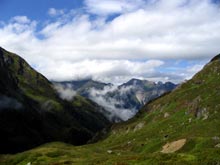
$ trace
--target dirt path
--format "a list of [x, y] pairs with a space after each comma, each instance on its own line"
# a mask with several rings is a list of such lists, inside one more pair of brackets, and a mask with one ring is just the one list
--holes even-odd
[[160, 152], [165, 153], [172, 153], [177, 151], [182, 148], [185, 144], [186, 143], [186, 139], [181, 139], [179, 140], [165, 144], [163, 147], [162, 151]]

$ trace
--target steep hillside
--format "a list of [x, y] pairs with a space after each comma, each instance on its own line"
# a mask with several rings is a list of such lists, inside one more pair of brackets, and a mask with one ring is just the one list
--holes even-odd
[[143, 109], [132, 119], [126, 122], [114, 125], [111, 132], [105, 135], [105, 139], [95, 144], [86, 145], [82, 147], [75, 147], [61, 143], [51, 143], [23, 153], [15, 155], [5, 155], [1, 156], [1, 164], [17, 164], [21, 165], [30, 162], [33, 164], [107, 164], [169, 164], [193, 164], [197, 165], [204, 164], [219, 164], [220, 160], [220, 82], [220, 54], [212, 60], [197, 74], [190, 80], [180, 86], [172, 92], [151, 102], [143, 107]]
[[0, 139], [0, 153], [16, 152], [25, 150], [46, 142], [55, 141], [63, 141], [78, 145], [84, 144], [94, 136], [94, 135], [110, 124], [107, 120], [100, 112], [103, 109], [95, 103], [89, 100], [79, 96], [76, 96], [72, 101], [68, 101], [60, 99], [56, 91], [48, 80], [42, 75], [29, 66], [27, 62], [20, 57], [1, 48], [0, 49], [0, 130], [1, 134]]

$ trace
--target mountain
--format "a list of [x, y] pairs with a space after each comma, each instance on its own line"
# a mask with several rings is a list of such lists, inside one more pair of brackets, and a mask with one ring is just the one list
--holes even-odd
[[[164, 83], [160, 82], [156, 83], [151, 81], [146, 80], [132, 79], [126, 83], [123, 84], [118, 87], [120, 92], [120, 90], [128, 89], [126, 88], [131, 89], [126, 93], [133, 96], [134, 98], [131, 97], [127, 99], [125, 106], [127, 106], [127, 108], [131, 108], [135, 106], [136, 109], [140, 109], [143, 105], [156, 98], [166, 93], [171, 91], [177, 87], [178, 86], [171, 82], [168, 82]], [[134, 104], [131, 103], [134, 102]], [[135, 103], [136, 101], [136, 105]]]
[[109, 133], [103, 134], [103, 139], [97, 143], [83, 146], [84, 147], [76, 147], [62, 143], [53, 143], [47, 144], [21, 154], [13, 155], [2, 155], [0, 160], [1, 164], [20, 164], [30, 162], [34, 164], [100, 164], [104, 165], [111, 164], [181, 164], [191, 164], [195, 165], [200, 164], [219, 164], [220, 160], [220, 82], [220, 54], [211, 60], [205, 67], [190, 80], [182, 84], [173, 91], [158, 98], [150, 102], [143, 107], [135, 117], [125, 122], [113, 125]]
[[52, 141], [62, 141], [77, 145], [85, 144], [88, 141], [99, 131], [110, 125], [110, 122], [100, 113], [104, 109], [92, 101], [80, 96], [76, 95], [73, 99], [68, 101], [62, 99], [58, 96], [57, 91], [53, 88], [53, 84], [50, 82], [42, 75], [29, 66], [27, 62], [17, 55], [0, 48], [0, 134], [1, 132], [0, 141], [0, 153], [11, 153], [25, 150], [44, 143]]
[[65, 88], [69, 88], [69, 89], [74, 91], [80, 95], [92, 100], [106, 109], [103, 113], [109, 120], [113, 122], [117, 122], [127, 120], [135, 115], [142, 106], [151, 100], [156, 98], [162, 95], [175, 89], [177, 85], [173, 84], [174, 83], [168, 82], [164, 83], [160, 82], [157, 83], [145, 80], [133, 79], [121, 85], [117, 86], [96, 81], [90, 79], [88, 80], [72, 81], [58, 82], [54, 82], [55, 85], [61, 85]]
[[89, 98], [90, 92], [91, 89], [93, 88], [97, 90], [102, 90], [107, 86], [113, 86], [113, 84], [107, 83], [109, 84], [101, 82], [92, 80], [93, 79], [87, 79], [83, 80], [70, 81], [56, 82], [52, 82], [57, 85], [57, 84], [59, 85], [60, 84], [64, 86], [65, 87], [69, 87], [73, 90], [75, 91], [82, 96]]

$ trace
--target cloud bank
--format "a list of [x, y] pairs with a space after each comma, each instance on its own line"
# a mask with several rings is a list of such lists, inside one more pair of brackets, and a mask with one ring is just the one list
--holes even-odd
[[73, 99], [76, 94], [76, 92], [72, 89], [71, 84], [69, 84], [65, 86], [58, 84], [54, 84], [54, 87], [56, 91], [57, 91], [61, 99], [69, 101], [73, 100]]
[[[114, 92], [118, 91], [118, 87], [116, 86], [105, 86], [104, 89], [100, 90], [98, 90], [94, 88], [90, 89], [90, 93], [89, 98], [100, 105], [104, 107], [109, 113], [106, 113], [109, 120], [114, 122], [125, 121], [133, 117], [137, 112], [136, 108], [132, 109], [121, 108], [124, 106], [124, 102], [120, 101], [113, 97], [106, 97], [109, 92], [111, 93]], [[125, 94], [131, 88], [124, 88], [119, 90], [121, 96]]]
[[173, 0], [151, 0], [147, 1], [141, 0], [124, 0], [120, 1], [112, 0], [85, 0], [83, 7], [78, 10], [67, 11], [62, 9], [56, 9], [52, 8], [48, 9], [48, 13], [52, 18], [46, 22], [38, 22], [34, 20], [30, 20], [27, 16], [16, 16], [7, 22], [0, 21], [0, 45], [9, 50], [17, 53], [25, 58], [31, 65], [50, 79], [55, 80], [68, 80], [79, 79], [90, 77], [96, 80], [106, 81], [116, 83], [124, 82], [133, 77], [154, 80], [179, 82], [191, 77], [197, 71], [211, 58], [216, 54], [220, 52], [219, 44], [220, 40], [220, 12], [219, 5], [210, 0], [181, 0], [177, 1]]

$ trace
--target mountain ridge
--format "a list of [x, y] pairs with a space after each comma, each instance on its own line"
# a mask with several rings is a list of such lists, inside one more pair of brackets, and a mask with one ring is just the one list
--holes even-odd
[[52, 83], [39, 73], [34, 70], [26, 61], [17, 55], [0, 48], [0, 104], [1, 102], [0, 111], [0, 130], [1, 134], [0, 141], [0, 152], [6, 153], [22, 151], [49, 141], [63, 141], [78, 145], [84, 144], [88, 141], [99, 131], [110, 125], [110, 123], [101, 113], [102, 108], [95, 103], [85, 98], [78, 96], [73, 100], [71, 102], [61, 99], [53, 87]]
[[145, 80], [141, 80], [133, 78], [127, 82], [117, 86], [110, 83], [105, 83], [89, 79], [89, 80], [74, 81], [56, 82], [52, 82], [56, 85], [60, 85], [70, 90], [74, 91], [80, 95], [92, 100], [106, 109], [103, 114], [111, 121], [115, 122], [119, 122], [130, 118], [134, 116], [143, 105], [151, 100], [156, 98], [163, 94], [171, 91], [176, 88], [177, 85], [170, 82], [163, 83], [161, 82], [156, 83], [151, 81]]

